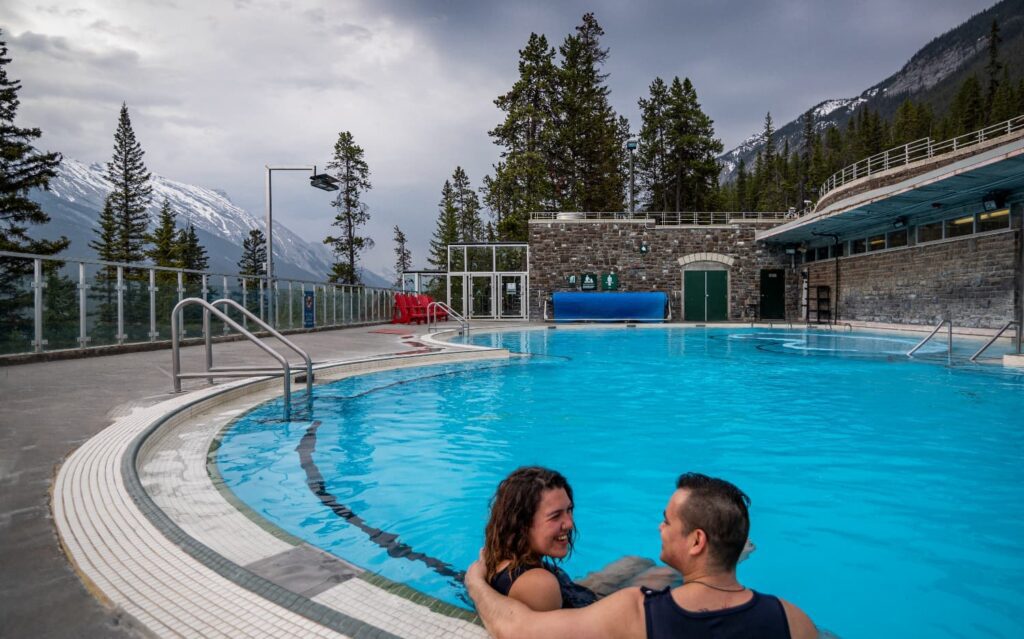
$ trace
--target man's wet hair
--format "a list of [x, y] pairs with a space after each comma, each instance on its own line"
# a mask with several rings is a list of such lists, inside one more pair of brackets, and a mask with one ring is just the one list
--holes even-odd
[[749, 518], [748, 507], [751, 501], [746, 494], [730, 482], [698, 473], [683, 473], [677, 480], [676, 488], [688, 491], [688, 496], [678, 513], [687, 535], [695, 529], [701, 529], [707, 534], [710, 559], [722, 569], [730, 570], [735, 567], [746, 544], [749, 532]]

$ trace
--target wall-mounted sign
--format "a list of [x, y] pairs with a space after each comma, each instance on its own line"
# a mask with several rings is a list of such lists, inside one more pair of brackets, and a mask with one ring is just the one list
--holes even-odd
[[584, 273], [582, 276], [581, 290], [586, 291], [590, 291], [597, 290], [598, 282], [596, 274], [592, 273]]
[[603, 273], [601, 276], [601, 289], [607, 291], [613, 291], [618, 289], [619, 282], [617, 273]]
[[579, 283], [579, 276], [576, 274], [572, 274], [567, 277], [567, 284], [571, 287], [578, 287]]

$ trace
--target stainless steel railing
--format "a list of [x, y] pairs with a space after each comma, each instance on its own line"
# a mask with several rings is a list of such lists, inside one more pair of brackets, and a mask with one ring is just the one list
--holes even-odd
[[948, 331], [947, 342], [948, 354], [952, 356], [952, 324], [950, 320], [942, 320], [931, 332], [928, 336], [923, 339], [913, 348], [905, 354], [909, 357], [912, 356], [939, 332], [944, 325], [948, 325]]
[[438, 310], [439, 309], [447, 313], [451, 317], [459, 322], [462, 333], [468, 335], [470, 328], [469, 321], [453, 309], [447, 303], [439, 301], [433, 301], [428, 304], [426, 312], [427, 318], [427, 326], [428, 332], [432, 332], [436, 329]]
[[710, 212], [706, 211], [662, 212], [657, 211], [635, 212], [585, 212], [564, 211], [560, 212], [532, 212], [529, 219], [539, 221], [585, 221], [600, 222], [627, 221], [642, 222], [659, 226], [696, 226], [723, 225], [747, 222], [774, 222], [781, 223], [794, 215], [787, 212]]
[[1003, 122], [985, 127], [973, 132], [942, 141], [935, 141], [930, 138], [923, 138], [876, 154], [845, 167], [832, 175], [819, 187], [818, 194], [819, 200], [829, 193], [850, 182], [909, 164], [921, 160], [959, 151], [992, 139], [1024, 129], [1024, 114]]
[[[287, 359], [262, 341], [212, 304], [199, 298], [187, 298], [176, 304], [171, 314], [172, 370], [173, 392], [181, 392], [181, 380], [185, 378], [207, 378], [211, 383], [214, 377], [250, 377], [260, 375], [281, 375], [283, 379], [283, 396], [286, 420], [290, 415], [291, 397], [291, 368]], [[181, 372], [180, 342], [181, 322], [181, 311], [192, 305], [202, 306], [204, 313], [210, 313], [241, 334], [277, 361], [280, 366], [280, 371], [273, 369], [254, 370], [237, 368], [233, 369], [211, 370], [212, 358], [208, 344], [205, 372], [187, 373]], [[307, 385], [311, 383], [311, 377], [307, 375]]]
[[1021, 327], [1019, 323], [1015, 320], [1011, 320], [1004, 325], [992, 338], [969, 358], [972, 362], [977, 360], [980, 356], [1002, 336], [1002, 334], [1012, 326], [1015, 326], [1015, 333], [1016, 353], [1020, 355], [1022, 342]]

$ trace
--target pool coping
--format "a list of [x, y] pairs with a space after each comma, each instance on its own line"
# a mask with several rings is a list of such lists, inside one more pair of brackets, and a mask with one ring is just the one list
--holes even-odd
[[[254, 377], [188, 393], [135, 412], [120, 419], [81, 446], [63, 461], [53, 485], [52, 512], [62, 548], [88, 589], [102, 601], [122, 610], [156, 635], [251, 636], [307, 635], [314, 636], [396, 637], [400, 636], [286, 589], [229, 560], [190, 535], [156, 504], [139, 477], [140, 455], [152, 435], [168, 431], [227, 402], [246, 396], [254, 397], [280, 383], [276, 378]], [[389, 355], [326, 363], [315, 367], [322, 379], [396, 368], [509, 357], [506, 349], [459, 348], [447, 343], [443, 352]], [[427, 612], [454, 612], [408, 588], [371, 574], [363, 581], [393, 595], [397, 593]], [[454, 614], [464, 621], [470, 614]]]

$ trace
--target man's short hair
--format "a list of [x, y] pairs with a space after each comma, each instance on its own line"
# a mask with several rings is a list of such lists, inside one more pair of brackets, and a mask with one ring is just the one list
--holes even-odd
[[676, 488], [688, 491], [688, 496], [678, 513], [687, 535], [695, 529], [701, 529], [707, 534], [710, 559], [722, 569], [730, 570], [735, 567], [744, 548], [749, 534], [749, 517], [748, 508], [750, 500], [746, 494], [730, 482], [698, 473], [683, 473], [677, 480]]

